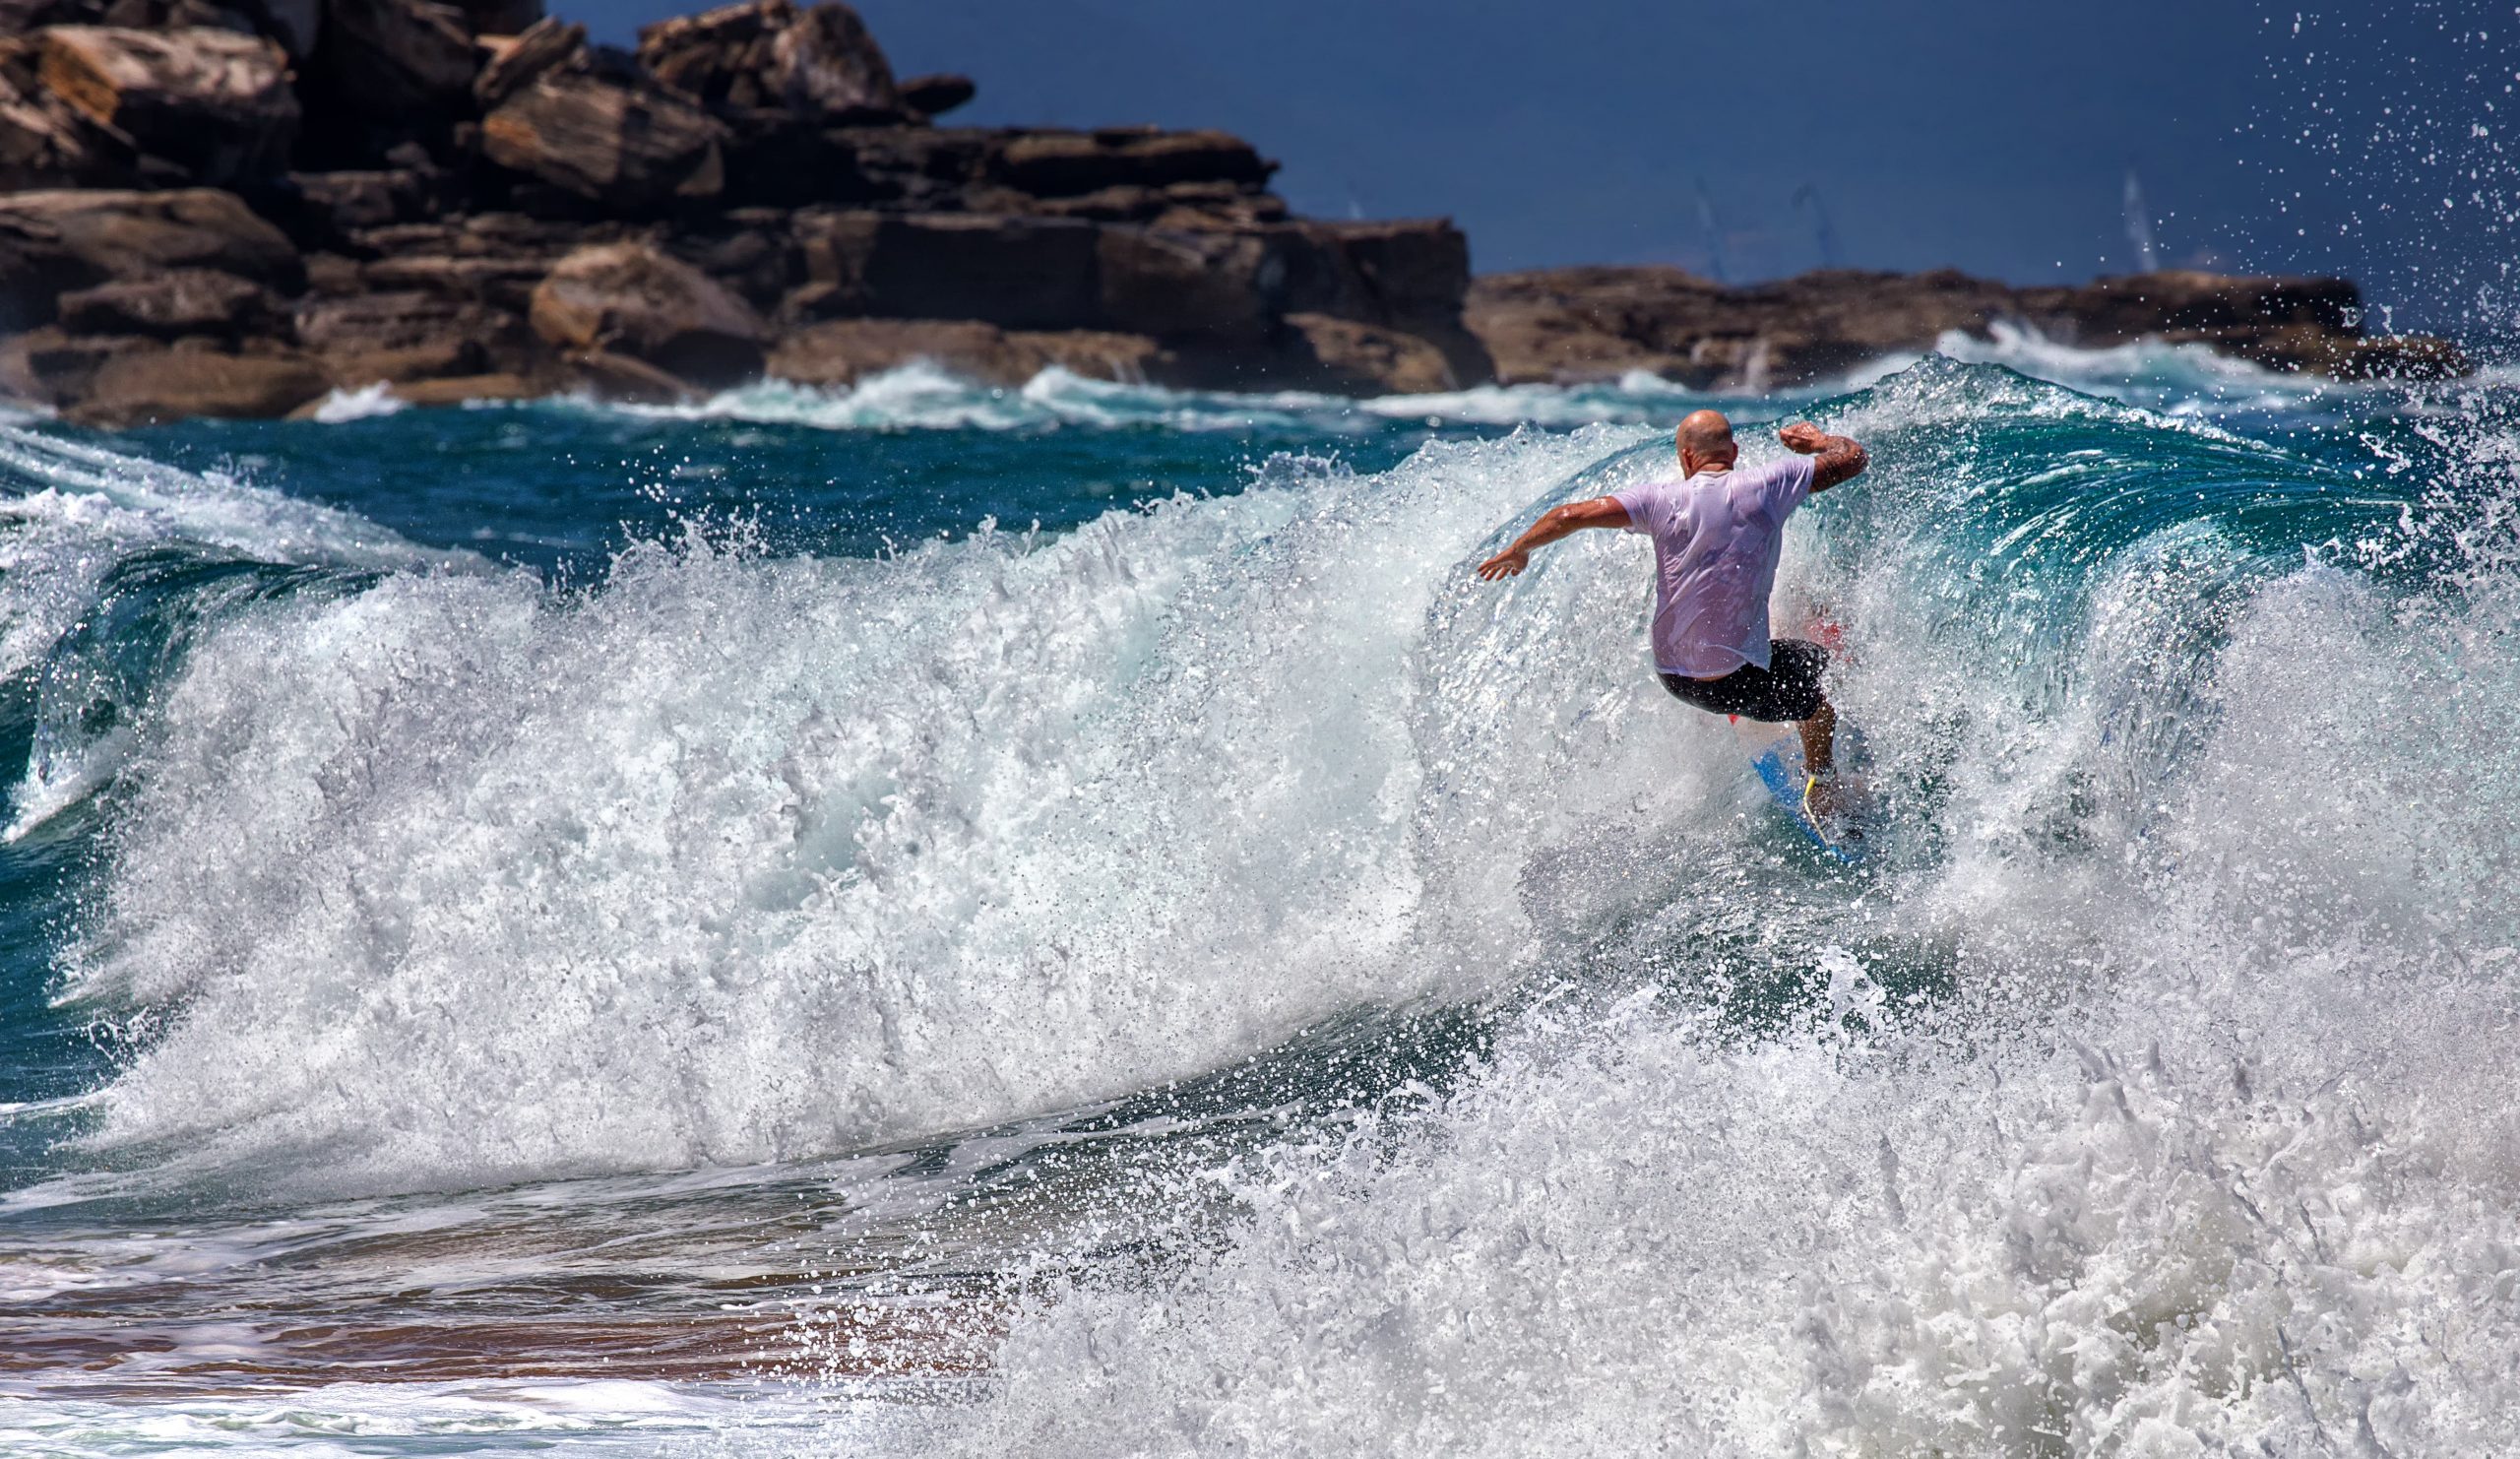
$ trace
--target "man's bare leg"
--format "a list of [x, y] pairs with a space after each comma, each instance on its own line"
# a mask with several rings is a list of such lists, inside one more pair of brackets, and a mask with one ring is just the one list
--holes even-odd
[[1803, 750], [1806, 774], [1814, 779], [1806, 792], [1805, 807], [1816, 820], [1836, 816], [1845, 808], [1843, 789], [1834, 774], [1834, 735], [1837, 725], [1837, 716], [1833, 706], [1824, 698], [1812, 717], [1798, 723], [1797, 728]]

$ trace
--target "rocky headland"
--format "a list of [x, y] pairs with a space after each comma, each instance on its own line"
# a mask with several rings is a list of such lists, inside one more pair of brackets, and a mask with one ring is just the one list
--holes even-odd
[[975, 94], [961, 76], [898, 77], [856, 14], [843, 4], [754, 0], [647, 28], [634, 53], [601, 46], [527, 0], [0, 0], [0, 392], [93, 423], [301, 412], [338, 390], [383, 385], [417, 405], [586, 391], [664, 401], [767, 376], [828, 387], [921, 357], [987, 381], [1018, 383], [1053, 363], [1087, 375], [1187, 387], [1392, 394], [1651, 371], [1694, 385], [1792, 383], [2009, 319], [2087, 345], [2150, 336], [2205, 343], [2275, 366], [2346, 375], [2460, 373], [2467, 364], [2440, 341], [2368, 338], [2351, 283], [2169, 274], [2023, 290], [1957, 275], [1824, 274], [1732, 289], [1670, 269], [1571, 269], [1472, 279], [1468, 241], [1448, 221], [1332, 222], [1294, 218], [1268, 186], [1276, 166], [1244, 140], [1214, 131], [961, 128], [938, 122]]

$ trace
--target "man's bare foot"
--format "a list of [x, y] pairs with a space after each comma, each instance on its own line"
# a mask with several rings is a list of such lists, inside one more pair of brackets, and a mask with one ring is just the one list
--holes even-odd
[[1855, 796], [1842, 779], [1832, 772], [1807, 778], [1803, 800], [1804, 812], [1814, 826], [1833, 836], [1843, 830], [1847, 819], [1855, 804]]

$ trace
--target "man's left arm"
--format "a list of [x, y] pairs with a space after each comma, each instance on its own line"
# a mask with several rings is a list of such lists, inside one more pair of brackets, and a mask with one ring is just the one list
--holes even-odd
[[1811, 490], [1815, 494], [1859, 476], [1868, 466], [1868, 454], [1860, 444], [1849, 437], [1825, 433], [1809, 422], [1796, 422], [1781, 429], [1779, 435], [1782, 443], [1796, 453], [1814, 457], [1814, 476]]
[[1585, 529], [1618, 529], [1631, 525], [1627, 509], [1614, 495], [1561, 506], [1546, 512], [1507, 549], [1481, 563], [1476, 574], [1484, 581], [1496, 581], [1519, 574], [1527, 568], [1532, 550]]

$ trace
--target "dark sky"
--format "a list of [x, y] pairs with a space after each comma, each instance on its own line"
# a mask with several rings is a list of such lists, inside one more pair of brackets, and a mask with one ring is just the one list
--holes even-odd
[[[1823, 262], [1815, 196], [1843, 264], [1902, 270], [1948, 265], [2021, 282], [2087, 278], [2131, 267], [2126, 178], [2137, 175], [2163, 262], [2350, 273], [2410, 323], [2466, 322], [2511, 333], [2512, 182], [2501, 131], [2519, 102], [2520, 17], [2510, 0], [2363, 0], [2303, 13], [2228, 0], [1815, 0], [1694, 4], [1648, 0], [1285, 0], [1230, 6], [1200, 0], [861, 0], [858, 6], [902, 75], [956, 70], [976, 78], [980, 94], [953, 122], [1217, 126], [1243, 134], [1286, 164], [1277, 186], [1298, 211], [1319, 216], [1452, 216], [1468, 230], [1480, 271], [1578, 262], [1670, 262], [1741, 280], [1796, 272]], [[697, 8], [696, 0], [551, 0], [604, 40], [628, 44], [638, 24]]]

